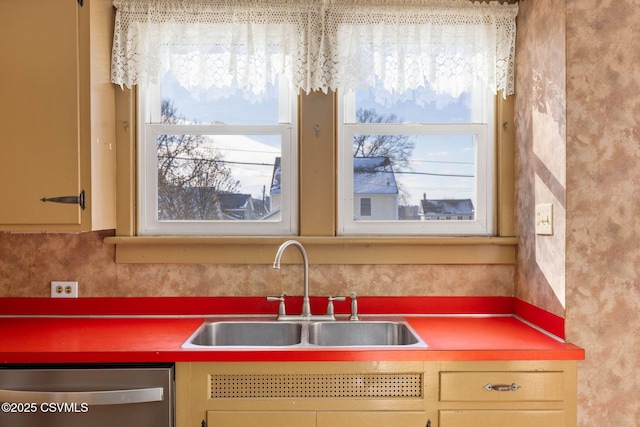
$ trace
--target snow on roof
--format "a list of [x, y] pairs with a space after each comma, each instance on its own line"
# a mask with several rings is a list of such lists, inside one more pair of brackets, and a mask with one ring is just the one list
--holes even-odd
[[473, 203], [471, 199], [422, 199], [421, 202], [422, 211], [426, 214], [472, 214], [474, 211]]
[[390, 159], [387, 157], [354, 157], [354, 194], [398, 194], [398, 189]]

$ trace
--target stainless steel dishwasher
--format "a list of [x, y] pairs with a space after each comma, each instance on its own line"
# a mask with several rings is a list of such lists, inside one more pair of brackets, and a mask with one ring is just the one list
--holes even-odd
[[105, 427], [109, 426], [174, 427], [173, 405], [174, 401], [174, 370], [172, 365], [139, 365], [79, 365], [45, 366], [41, 365], [25, 366], [0, 366], [0, 426], [23, 427], [67, 427], [80, 426]]

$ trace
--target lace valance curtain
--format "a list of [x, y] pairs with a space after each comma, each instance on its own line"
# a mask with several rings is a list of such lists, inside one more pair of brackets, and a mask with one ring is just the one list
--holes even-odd
[[516, 5], [472, 2], [467, 0], [113, 0], [117, 9], [112, 57], [112, 82], [129, 87], [155, 81], [165, 72], [171, 72], [183, 87], [192, 90], [238, 87], [259, 94], [280, 75], [285, 77], [294, 89], [308, 92], [316, 90], [345, 90], [375, 83], [396, 94], [423, 86], [455, 96], [471, 88], [475, 78], [486, 85], [493, 92], [504, 90], [504, 96], [513, 94]]

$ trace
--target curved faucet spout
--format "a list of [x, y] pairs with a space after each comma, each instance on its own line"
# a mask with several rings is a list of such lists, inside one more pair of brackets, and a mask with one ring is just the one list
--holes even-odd
[[298, 248], [302, 256], [304, 265], [304, 292], [301, 317], [311, 317], [311, 312], [309, 298], [309, 286], [308, 279], [309, 269], [307, 253], [302, 244], [295, 240], [287, 240], [279, 248], [276, 254], [273, 266], [274, 269], [280, 269], [281, 257], [285, 250], [290, 246], [294, 246]]

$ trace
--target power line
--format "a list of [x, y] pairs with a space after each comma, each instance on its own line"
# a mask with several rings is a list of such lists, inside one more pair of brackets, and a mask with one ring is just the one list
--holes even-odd
[[276, 165], [273, 163], [268, 163], [246, 162], [230, 161], [226, 160], [214, 159], [203, 158], [189, 157], [184, 157], [178, 156], [174, 157], [168, 156], [158, 156], [158, 158], [163, 159], [167, 159], [171, 158], [179, 160], [188, 161], [202, 161], [218, 163], [223, 164], [235, 164], [242, 165], [263, 166], [267, 166], [272, 167]]
[[451, 174], [442, 174], [426, 172], [401, 171], [397, 171], [393, 172], [385, 172], [388, 173], [393, 173], [398, 175], [402, 174], [409, 175], [422, 175], [431, 176], [448, 177], [471, 178], [475, 178], [475, 175], [471, 175]]
[[452, 161], [432, 160], [428, 160], [412, 159], [408, 161], [411, 163], [429, 163], [446, 164], [450, 164], [469, 165], [475, 165], [475, 163], [473, 162], [460, 162]]
[[363, 169], [359, 169], [353, 172], [356, 173], [356, 172], [364, 174], [381, 174], [404, 175], [419, 175], [430, 176], [447, 177], [470, 178], [475, 178], [475, 175], [452, 174], [436, 173], [427, 172], [405, 171], [387, 171], [371, 169], [372, 170]]
[[[392, 171], [366, 170], [365, 173], [375, 173], [401, 175], [417, 175], [428, 176], [445, 177], [468, 178], [475, 178], [475, 175], [459, 174], [449, 174], [425, 172], [405, 171]], [[249, 165], [252, 166], [267, 166], [272, 167], [276, 165], [272, 163], [243, 162], [215, 159], [199, 158], [191, 157], [187, 158], [179, 156], [173, 159], [188, 161], [205, 161], [223, 164]], [[158, 156], [158, 158], [171, 158], [171, 156]]]

